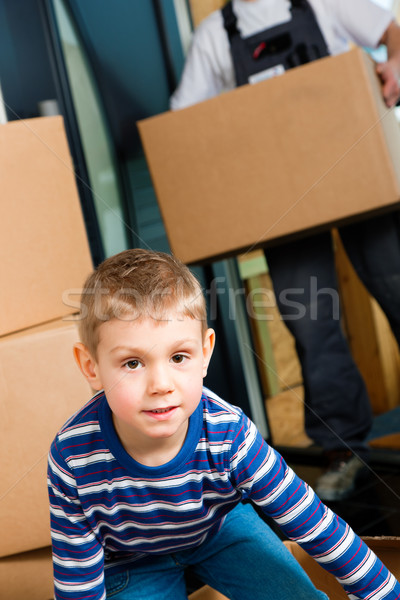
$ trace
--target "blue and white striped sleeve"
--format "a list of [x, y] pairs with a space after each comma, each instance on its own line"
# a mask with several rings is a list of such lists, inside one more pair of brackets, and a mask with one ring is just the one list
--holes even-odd
[[71, 472], [57, 449], [56, 441], [50, 448], [48, 464], [48, 486], [50, 509], [55, 595], [55, 600], [80, 600], [87, 597], [93, 600], [105, 600], [106, 596], [104, 582], [104, 552], [94, 533], [88, 524], [80, 504], [76, 489], [76, 482]]

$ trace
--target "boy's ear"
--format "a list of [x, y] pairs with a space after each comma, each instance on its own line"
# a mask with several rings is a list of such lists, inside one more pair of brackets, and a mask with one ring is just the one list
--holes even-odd
[[214, 347], [215, 343], [215, 331], [209, 328], [205, 333], [204, 337], [203, 346], [203, 379], [207, 374], [208, 366], [210, 362]]
[[102, 386], [98, 372], [97, 364], [91, 355], [89, 351], [85, 345], [79, 342], [74, 345], [73, 349], [74, 357], [82, 373], [87, 380], [91, 386], [95, 391], [100, 391], [102, 388]]

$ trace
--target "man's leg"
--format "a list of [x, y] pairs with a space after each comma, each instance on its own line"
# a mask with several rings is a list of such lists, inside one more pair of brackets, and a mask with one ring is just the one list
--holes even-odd
[[346, 251], [359, 277], [371, 294], [375, 297], [387, 316], [398, 344], [400, 343], [400, 213], [391, 213], [341, 228], [340, 233]]
[[269, 249], [266, 253], [277, 302], [282, 317], [295, 339], [298, 354], [302, 369], [305, 399], [305, 429], [310, 438], [324, 449], [328, 462], [328, 469], [317, 481], [315, 487], [317, 494], [324, 500], [339, 500], [349, 495], [354, 489], [356, 479], [369, 455], [366, 439], [372, 423], [372, 412], [365, 384], [355, 364], [341, 327], [339, 301], [331, 235], [326, 233]]
[[352, 357], [341, 327], [338, 295], [333, 253], [330, 233], [326, 233], [268, 249], [266, 254], [278, 306], [284, 321], [294, 337], [304, 380], [306, 430], [309, 436], [326, 450], [351, 449], [356, 452], [363, 452], [365, 448], [364, 442], [372, 422], [370, 403], [364, 383]]

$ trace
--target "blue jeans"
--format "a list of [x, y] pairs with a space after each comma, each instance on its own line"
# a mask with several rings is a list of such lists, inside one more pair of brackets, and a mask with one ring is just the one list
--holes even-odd
[[124, 572], [106, 577], [107, 599], [120, 600], [187, 600], [187, 594], [184, 576], [184, 571], [188, 567], [205, 583], [219, 591], [231, 600], [323, 600], [327, 600], [327, 596], [316, 589], [296, 560], [270, 528], [257, 514], [250, 505], [239, 504], [228, 515], [220, 532], [196, 548], [162, 556], [150, 556], [137, 562], [130, 568]]

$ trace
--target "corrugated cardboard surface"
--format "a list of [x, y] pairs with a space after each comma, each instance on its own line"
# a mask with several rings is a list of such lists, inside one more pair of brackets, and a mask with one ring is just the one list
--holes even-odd
[[204, 586], [189, 596], [189, 600], [228, 600], [228, 598], [215, 590], [208, 586]]
[[1, 267], [0, 310], [0, 335], [12, 332], [63, 316], [77, 310], [63, 303], [63, 293], [70, 288], [79, 288], [93, 268], [69, 150], [61, 117], [47, 117], [9, 123], [0, 126], [1, 215], [0, 224], [0, 261]]
[[[303, 550], [300, 546], [293, 542], [285, 541], [285, 544], [310, 577], [316, 587], [327, 594], [330, 600], [348, 600], [348, 596], [343, 589], [334, 576], [329, 573], [324, 569]], [[399, 579], [400, 577], [400, 538], [390, 538], [384, 537], [380, 538], [368, 537], [363, 538], [367, 544], [378, 556], [392, 573]]]
[[72, 346], [78, 339], [78, 332], [75, 324], [58, 321], [49, 325], [33, 328], [24, 332], [0, 338], [0, 454], [1, 468], [0, 491], [0, 557], [46, 546], [50, 544], [49, 512], [46, 480], [47, 456], [50, 444], [58, 430], [69, 417], [91, 397], [91, 390], [75, 364], [72, 353]]
[[359, 48], [338, 56], [325, 58], [289, 71], [283, 75], [251, 86], [247, 85], [183, 110], [162, 114], [138, 123], [140, 134], [172, 250], [185, 262], [192, 263], [228, 255], [310, 230], [314, 230], [398, 203], [400, 198], [400, 141], [398, 125], [393, 112], [385, 109], [372, 61]]
[[0, 600], [49, 600], [54, 597], [53, 586], [53, 573], [50, 547], [0, 559]]

